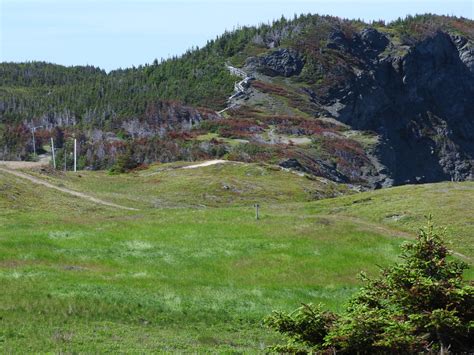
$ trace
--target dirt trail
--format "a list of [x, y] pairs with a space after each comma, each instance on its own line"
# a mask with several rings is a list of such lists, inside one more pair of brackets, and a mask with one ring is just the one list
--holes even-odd
[[385, 235], [389, 235], [395, 237], [410, 239], [414, 239], [415, 235], [412, 233], [402, 231], [392, 228], [388, 226], [379, 224], [362, 219], [357, 217], [338, 214], [333, 215], [323, 215], [320, 217], [331, 219], [337, 221], [345, 220], [353, 223], [358, 225], [363, 228], [369, 231], [375, 231]]
[[5, 168], [0, 165], [0, 172], [2, 172], [13, 175], [20, 178], [28, 180], [35, 184], [40, 185], [63, 192], [64, 193], [87, 200], [94, 203], [99, 204], [106, 206], [126, 210], [135, 211], [139, 210], [134, 208], [123, 206], [96, 198], [80, 192], [57, 186], [45, 181], [25, 173], [15, 170]]
[[[352, 216], [342, 215], [338, 214], [336, 215], [321, 215], [320, 217], [331, 219], [337, 221], [345, 220], [353, 223], [358, 225], [364, 229], [368, 231], [375, 231], [381, 234], [395, 237], [408, 239], [412, 240], [416, 238], [415, 232], [413, 233], [402, 231], [392, 228], [389, 226], [379, 224], [362, 219]], [[449, 251], [454, 255], [472, 264], [474, 260], [470, 257], [452, 250]]]
[[43, 161], [38, 162], [18, 161], [0, 161], [0, 167], [6, 167], [6, 168], [15, 170], [22, 169], [29, 169], [40, 168], [48, 164]]

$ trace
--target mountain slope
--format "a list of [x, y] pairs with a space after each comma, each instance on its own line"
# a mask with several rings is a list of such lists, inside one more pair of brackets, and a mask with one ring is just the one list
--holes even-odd
[[[472, 179], [474, 162], [474, 28], [473, 21], [461, 18], [427, 15], [412, 17], [386, 24], [380, 22], [369, 24], [326, 16], [303, 15], [290, 20], [282, 18], [271, 25], [243, 28], [223, 35], [202, 48], [189, 51], [181, 57], [150, 65], [107, 73], [92, 67], [67, 68], [44, 63], [0, 63], [0, 156], [9, 159], [24, 159], [31, 151], [31, 125], [43, 125], [45, 130], [38, 132], [38, 149], [53, 135], [60, 140], [59, 148], [68, 150], [68, 136], [79, 137], [81, 166], [102, 169], [126, 160], [128, 166], [157, 161], [189, 160], [224, 157], [244, 161], [265, 161], [337, 181], [375, 187], [412, 183]], [[226, 103], [235, 83], [237, 93]]]
[[[366, 150], [366, 161], [360, 161], [379, 182], [384, 185], [445, 180], [473, 179], [474, 135], [474, 47], [472, 41], [472, 21], [430, 16], [421, 16], [385, 26], [375, 24], [371, 27], [355, 23], [346, 24], [330, 28], [327, 32], [313, 30], [296, 37], [286, 44], [286, 48], [278, 48], [260, 56], [247, 58], [243, 66], [249, 75], [256, 78], [253, 86], [260, 92], [284, 98], [293, 111], [299, 110], [316, 117], [331, 117], [355, 130], [369, 131], [377, 134], [376, 144]], [[267, 98], [263, 100], [258, 98], [251, 103], [261, 109], [263, 101], [268, 112], [279, 106]], [[250, 102], [257, 95], [249, 89]], [[351, 162], [351, 168], [357, 173], [358, 165]], [[467, 26], [471, 31], [461, 33], [460, 29]], [[377, 157], [378, 163], [370, 159], [371, 155]], [[338, 153], [328, 152], [333, 157]], [[351, 173], [343, 172], [346, 177]]]

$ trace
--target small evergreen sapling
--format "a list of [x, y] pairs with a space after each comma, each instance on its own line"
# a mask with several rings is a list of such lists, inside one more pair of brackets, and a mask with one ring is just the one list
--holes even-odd
[[286, 345], [274, 347], [273, 350], [297, 353], [317, 352], [326, 353], [412, 353], [425, 352], [446, 354], [444, 353], [474, 352], [474, 284], [463, 281], [463, 271], [468, 268], [467, 264], [449, 257], [449, 251], [443, 241], [444, 232], [434, 228], [430, 218], [427, 226], [421, 229], [415, 242], [403, 244], [402, 262], [382, 271], [381, 276], [373, 280], [362, 274], [365, 285], [349, 302], [344, 312], [338, 315], [322, 310], [321, 306], [304, 305], [293, 313], [273, 312], [265, 321], [268, 326], [288, 336], [289, 340]]

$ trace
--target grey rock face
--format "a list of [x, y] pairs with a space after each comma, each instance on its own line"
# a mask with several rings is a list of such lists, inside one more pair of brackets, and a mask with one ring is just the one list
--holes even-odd
[[466, 40], [466, 38], [459, 36], [450, 36], [457, 49], [459, 53], [459, 57], [469, 70], [474, 75], [474, 45]]
[[340, 30], [336, 30], [330, 33], [328, 38], [326, 47], [332, 49], [348, 52], [357, 57], [373, 60], [382, 52], [386, 49], [390, 42], [388, 38], [385, 35], [373, 28], [365, 28], [360, 33], [356, 34], [351, 38], [347, 38], [345, 34]]
[[377, 51], [382, 51], [386, 48], [389, 43], [389, 41], [387, 37], [378, 31], [372, 28], [365, 28], [360, 32], [360, 36], [362, 40], [366, 45], [367, 43], [367, 47], [373, 49]]
[[291, 49], [283, 48], [274, 51], [266, 56], [258, 57], [252, 57], [247, 59], [245, 67], [246, 67], [248, 71], [258, 71], [266, 75], [272, 76], [276, 76], [278, 75], [288, 77], [299, 74], [305, 64], [297, 51]]
[[439, 181], [444, 180], [463, 180], [472, 178], [474, 169], [474, 56], [472, 43], [461, 37], [439, 32], [414, 45], [400, 55], [400, 49], [396, 48], [383, 58], [374, 59], [371, 54], [373, 50], [379, 51], [387, 46], [386, 40], [374, 30], [363, 30], [360, 35], [363, 46], [355, 39], [349, 44], [335, 35], [333, 43], [338, 43], [347, 52], [352, 53], [362, 60], [365, 67], [361, 74], [355, 75], [350, 85], [323, 98], [316, 98], [330, 115], [356, 129], [376, 131], [383, 139], [375, 154], [382, 164], [387, 167], [388, 175], [396, 184]]
[[351, 40], [347, 39], [343, 32], [339, 30], [335, 30], [330, 33], [328, 39], [327, 47], [332, 49], [347, 50], [351, 47]]

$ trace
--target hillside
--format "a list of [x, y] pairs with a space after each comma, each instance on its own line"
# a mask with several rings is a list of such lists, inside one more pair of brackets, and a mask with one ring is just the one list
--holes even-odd
[[[468, 262], [472, 261], [474, 230], [472, 222], [474, 191], [473, 183], [444, 183], [399, 187], [315, 201], [318, 197], [339, 195], [341, 186], [261, 165], [230, 163], [192, 169], [181, 169], [189, 163], [160, 164], [126, 175], [110, 175], [104, 172], [85, 171], [79, 174], [48, 171], [29, 171], [25, 173], [53, 184], [138, 210], [134, 211], [105, 206], [39, 185], [5, 172], [0, 172], [0, 278], [2, 285], [0, 296], [0, 348], [5, 352], [99, 352], [106, 351], [257, 352], [282, 340], [262, 326], [261, 319], [273, 309], [292, 310], [303, 302], [322, 302], [332, 309], [337, 310], [361, 284], [355, 275], [362, 270], [373, 276], [383, 266], [395, 263], [401, 242], [411, 239], [427, 213], [431, 212], [437, 221], [450, 226], [451, 248]], [[260, 220], [254, 220], [254, 202], [261, 204]]]
[[[33, 149], [30, 139], [32, 126], [43, 126], [38, 131], [37, 148], [41, 150], [52, 135], [59, 146], [58, 160], [63, 162], [64, 150], [70, 151], [70, 137], [79, 137], [80, 168], [107, 169], [120, 162], [128, 168], [144, 163], [221, 158], [250, 162], [267, 162], [333, 180], [373, 188], [395, 185], [449, 180], [460, 181], [473, 179], [474, 135], [474, 23], [462, 18], [428, 15], [409, 17], [386, 24], [381, 22], [368, 23], [316, 15], [303, 15], [290, 20], [283, 18], [269, 25], [242, 28], [222, 35], [200, 49], [192, 49], [182, 56], [136, 68], [119, 70], [108, 73], [93, 67], [67, 67], [45, 63], [0, 63], [0, 159], [28, 159]], [[237, 92], [226, 102], [235, 88]]]

